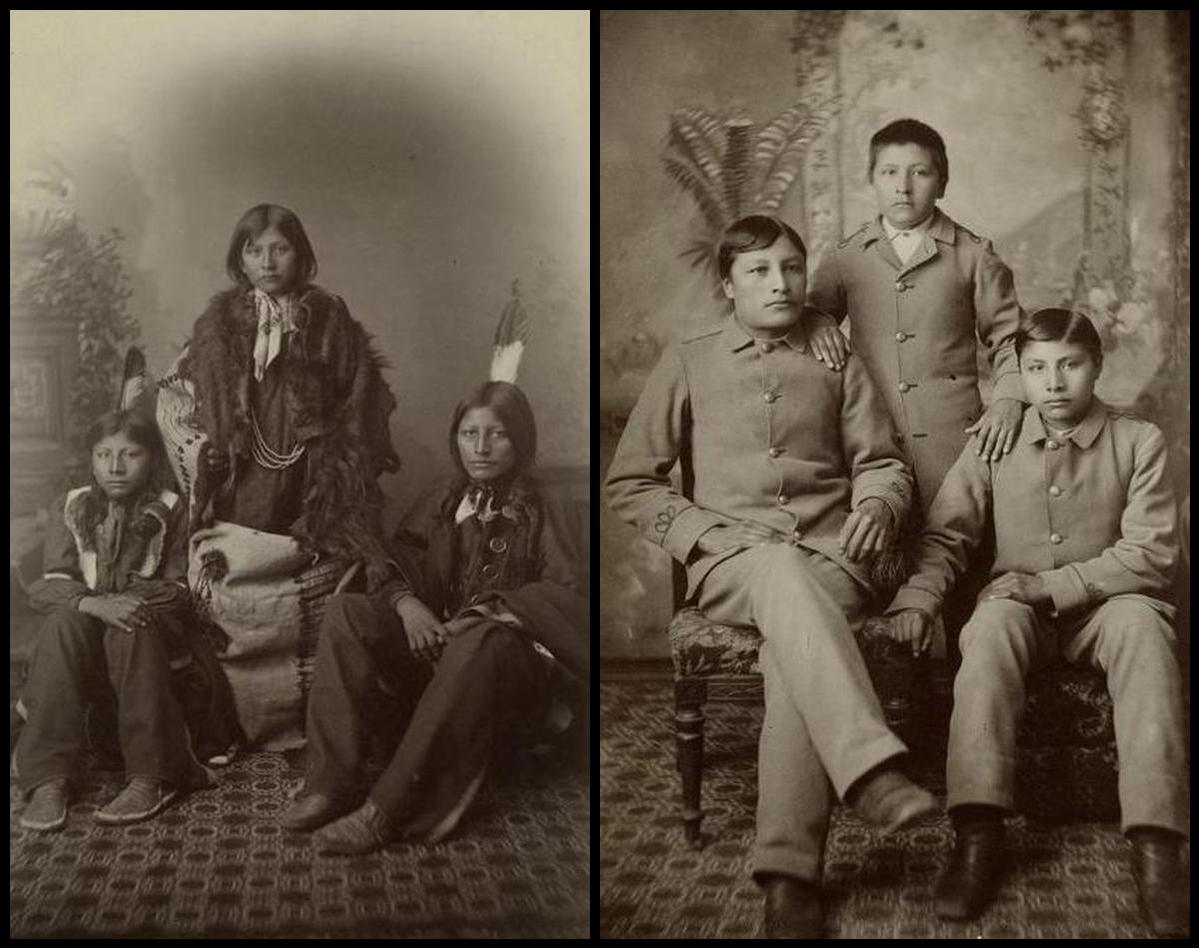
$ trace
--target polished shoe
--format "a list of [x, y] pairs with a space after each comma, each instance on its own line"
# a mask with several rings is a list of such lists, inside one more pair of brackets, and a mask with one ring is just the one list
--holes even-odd
[[765, 895], [765, 938], [818, 939], [824, 937], [822, 911], [818, 886], [785, 875], [771, 875], [763, 884]]
[[935, 912], [939, 918], [961, 921], [974, 918], [995, 898], [1001, 878], [1004, 862], [1004, 827], [1001, 818], [993, 821], [958, 827], [952, 853], [935, 889]]
[[295, 800], [280, 819], [281, 824], [289, 830], [300, 831], [312, 830], [321, 827], [350, 812], [355, 808], [355, 802], [342, 796], [333, 796], [318, 792], [309, 792]]
[[120, 793], [108, 804], [96, 812], [95, 817], [96, 821], [102, 824], [115, 825], [131, 824], [145, 820], [157, 814], [176, 798], [177, 792], [168, 784], [158, 779], [145, 777], [132, 777], [127, 783]]
[[860, 787], [854, 787], [851, 806], [862, 819], [881, 828], [884, 834], [889, 834], [936, 815], [941, 811], [935, 797], [909, 780], [897, 770], [889, 769], [879, 771], [863, 780]]
[[318, 830], [314, 836], [321, 852], [350, 855], [369, 853], [384, 847], [392, 840], [394, 834], [387, 817], [369, 797], [361, 807]]
[[66, 780], [51, 780], [37, 786], [32, 792], [30, 799], [19, 820], [20, 827], [40, 832], [51, 832], [59, 830], [65, 825], [67, 815]]
[[1137, 885], [1140, 908], [1143, 916], [1157, 937], [1187, 937], [1189, 930], [1189, 882], [1181, 853], [1180, 837], [1165, 832], [1148, 834], [1143, 832], [1132, 834], [1132, 870]]

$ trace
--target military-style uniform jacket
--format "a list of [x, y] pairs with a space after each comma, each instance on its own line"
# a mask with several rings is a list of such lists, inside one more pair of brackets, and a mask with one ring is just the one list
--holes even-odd
[[[754, 340], [733, 317], [722, 326], [668, 349], [650, 376], [625, 429], [607, 477], [606, 493], [612, 510], [688, 568], [688, 598], [712, 568], [737, 550], [704, 556], [695, 545], [708, 528], [741, 520], [756, 521], [792, 536], [796, 543], [829, 557], [870, 588], [868, 564], [850, 562], [839, 550], [839, 533], [851, 510], [868, 498], [882, 499], [901, 523], [911, 502], [912, 480], [890, 418], [862, 361], [852, 354], [843, 373], [828, 372], [811, 352], [802, 319], [782, 341]], [[670, 484], [670, 470], [681, 459], [684, 484], [682, 493]]]
[[982, 406], [978, 385], [977, 342], [986, 346], [995, 384], [994, 398], [1024, 398], [1013, 346], [1021, 315], [1010, 272], [990, 244], [937, 210], [920, 248], [902, 265], [877, 217], [843, 240], [823, 260], [814, 275], [807, 302], [838, 320], [850, 318], [853, 346], [881, 390], [912, 462], [921, 503], [927, 511], [941, 482], [968, 439], [964, 430], [980, 417]]
[[1174, 609], [1166, 603], [1178, 554], [1175, 500], [1166, 470], [1166, 449], [1163, 434], [1154, 424], [1118, 413], [1096, 399], [1085, 417], [1066, 437], [1046, 430], [1036, 407], [1027, 407], [1014, 452], [994, 463], [984, 462], [971, 447], [964, 450], [945, 479], [918, 544], [913, 575], [895, 597], [887, 612], [914, 607], [934, 613], [993, 521], [996, 543], [993, 577], [1012, 571], [1043, 576], [1057, 614], [1095, 607], [1114, 595], [1138, 594], [1169, 618]]

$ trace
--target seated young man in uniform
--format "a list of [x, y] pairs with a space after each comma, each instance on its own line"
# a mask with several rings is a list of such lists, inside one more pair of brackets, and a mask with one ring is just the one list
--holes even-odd
[[[819, 898], [823, 851], [831, 806], [839, 796], [870, 822], [890, 832], [937, 811], [936, 800], [898, 772], [897, 760], [907, 748], [887, 727], [853, 634], [873, 596], [870, 560], [885, 548], [911, 504], [912, 480], [885, 406], [860, 360], [850, 354], [842, 373], [831, 372], [817, 359], [805, 333], [806, 249], [796, 231], [771, 217], [749, 216], [728, 227], [719, 249], [719, 274], [734, 311], [721, 326], [669, 349], [653, 372], [625, 429], [607, 478], [607, 497], [615, 512], [688, 567], [688, 598], [713, 620], [756, 627], [763, 639], [760, 655], [767, 703], [759, 753], [759, 796], [753, 874], [766, 891], [766, 933], [773, 937], [821, 937], [823, 920]], [[692, 497], [687, 498], [671, 487], [669, 472], [685, 450], [694, 478]]]
[[1187, 829], [1187, 782], [1181, 682], [1168, 597], [1177, 556], [1175, 501], [1167, 478], [1165, 440], [1156, 425], [1116, 413], [1092, 394], [1102, 363], [1100, 339], [1087, 317], [1062, 309], [1044, 309], [1032, 315], [1015, 339], [1029, 405], [1013, 452], [992, 462], [968, 446], [948, 473], [931, 508], [917, 551], [914, 573], [892, 601], [893, 635], [919, 652], [928, 646], [932, 621], [969, 555], [993, 526], [997, 553], [990, 580], [961, 636], [962, 664], [955, 681], [947, 764], [948, 804], [956, 832], [955, 848], [936, 890], [936, 914], [953, 920], [975, 917], [995, 896], [1002, 871], [1004, 816], [1012, 809], [1016, 742], [1030, 671], [1056, 655], [1103, 669], [1113, 702], [1123, 830], [1132, 842], [1132, 866], [1145, 918], [1157, 934], [1184, 934], [1189, 924], [1188, 892], [1180, 852]]

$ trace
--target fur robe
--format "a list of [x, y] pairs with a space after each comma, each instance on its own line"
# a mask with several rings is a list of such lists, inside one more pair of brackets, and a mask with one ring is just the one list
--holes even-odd
[[[397, 403], [381, 373], [382, 359], [340, 298], [315, 285], [305, 285], [296, 294], [296, 331], [286, 335], [281, 355], [289, 426], [295, 439], [307, 445], [303, 511], [295, 526], [295, 536], [306, 550], [364, 561], [370, 588], [380, 584], [389, 573], [380, 533], [382, 497], [377, 481], [381, 473], [398, 471], [400, 463], [390, 441], [389, 418]], [[212, 445], [234, 459], [250, 457], [252, 437], [249, 409], [257, 319], [251, 290], [239, 287], [217, 293], [197, 322], [179, 373], [196, 387], [198, 418]]]

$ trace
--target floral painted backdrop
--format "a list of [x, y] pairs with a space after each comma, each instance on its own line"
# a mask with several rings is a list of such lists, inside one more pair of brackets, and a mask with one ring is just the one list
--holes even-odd
[[[907, 115], [929, 122], [946, 137], [951, 165], [945, 211], [993, 242], [1013, 270], [1023, 306], [1067, 305], [1089, 312], [1104, 339], [1106, 364], [1099, 393], [1111, 402], [1143, 412], [1167, 429], [1181, 486], [1189, 469], [1189, 14], [1184, 11], [801, 11], [607, 12], [600, 16], [601, 93], [600, 390], [602, 464], [606, 467], [625, 418], [663, 347], [719, 318], [724, 313], [711, 256], [721, 226], [745, 212], [777, 213], [798, 226], [809, 245], [811, 267], [831, 243], [854, 230], [874, 212], [866, 174], [866, 146], [874, 129]], [[670, 611], [668, 560], [605, 510], [601, 519], [602, 645], [608, 657], [658, 657], [666, 654], [662, 630]]]

